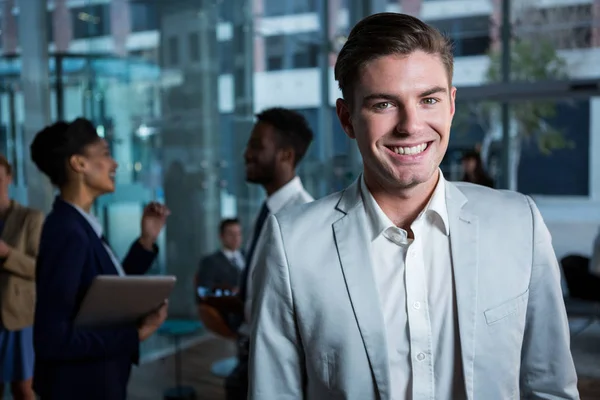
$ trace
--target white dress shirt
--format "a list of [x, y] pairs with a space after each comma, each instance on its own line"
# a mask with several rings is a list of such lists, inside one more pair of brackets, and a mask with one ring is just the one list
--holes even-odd
[[373, 270], [384, 320], [387, 341], [392, 400], [416, 399], [459, 400], [465, 398], [460, 350], [450, 247], [449, 227], [445, 196], [445, 181], [440, 170], [440, 178], [429, 203], [412, 224], [414, 239], [409, 239], [407, 231], [397, 227], [380, 208], [362, 179], [361, 190], [367, 216]]
[[[296, 176], [290, 181], [266, 199], [266, 203], [270, 214], [275, 214], [287, 207], [310, 202], [315, 199], [304, 189], [300, 178]], [[239, 332], [245, 334], [249, 334], [249, 323], [251, 316], [252, 294], [253, 281], [252, 276], [255, 266], [253, 261], [259, 247], [262, 243], [264, 230], [261, 230], [256, 245], [256, 250], [254, 251], [253, 258], [246, 267], [251, 269], [248, 272], [247, 292], [246, 301], [244, 306], [245, 314], [245, 323], [240, 327]], [[253, 239], [251, 237], [247, 244], [249, 245]]]
[[[72, 206], [83, 216], [90, 225], [99, 238], [102, 238], [103, 234], [103, 230], [102, 226], [98, 220], [91, 214], [86, 212], [78, 206], [70, 203], [68, 203]], [[126, 275], [122, 266], [119, 260], [114, 254], [112, 250], [104, 240], [101, 240], [103, 245], [111, 259], [117, 272], [121, 277]]]
[[228, 260], [234, 264], [238, 269], [243, 270], [243, 269], [245, 265], [245, 261], [243, 256], [241, 252], [238, 250], [233, 251], [228, 249], [221, 249], [222, 252]]

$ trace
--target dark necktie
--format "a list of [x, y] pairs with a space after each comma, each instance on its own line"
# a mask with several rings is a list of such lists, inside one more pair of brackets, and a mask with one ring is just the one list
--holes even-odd
[[265, 202], [263, 204], [255, 225], [252, 240], [250, 246], [246, 255], [246, 260], [245, 267], [242, 273], [241, 278], [241, 285], [239, 294], [242, 301], [245, 302], [247, 293], [248, 273], [249, 273], [250, 265], [257, 243], [259, 237], [264, 224], [269, 214], [269, 210]]
[[240, 268], [240, 266], [238, 262], [237, 263], [237, 258], [234, 256], [232, 256], [229, 260], [232, 265], [237, 268]]

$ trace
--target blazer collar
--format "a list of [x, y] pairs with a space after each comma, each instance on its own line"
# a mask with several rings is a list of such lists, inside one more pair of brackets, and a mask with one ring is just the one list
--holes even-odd
[[473, 400], [474, 392], [474, 373], [476, 328], [478, 297], [478, 276], [480, 255], [479, 236], [479, 221], [477, 216], [470, 211], [468, 200], [464, 193], [455, 185], [450, 183], [446, 188], [450, 233], [450, 238], [454, 284], [457, 306], [457, 315], [459, 330], [458, 334], [461, 346], [461, 354], [467, 398]]
[[362, 178], [362, 173], [355, 181], [342, 192], [339, 200], [336, 205], [336, 209], [344, 214], [348, 214], [351, 210], [358, 206], [362, 204], [362, 197], [360, 191], [360, 182]]
[[345, 214], [333, 224], [334, 237], [342, 270], [343, 275], [354, 313], [367, 355], [380, 400], [390, 400], [390, 393], [389, 368], [384, 321], [372, 267], [370, 252], [366, 251], [369, 247], [368, 233], [365, 228], [367, 221], [364, 207], [358, 207], [362, 202], [358, 185], [356, 182], [343, 192], [336, 208]]

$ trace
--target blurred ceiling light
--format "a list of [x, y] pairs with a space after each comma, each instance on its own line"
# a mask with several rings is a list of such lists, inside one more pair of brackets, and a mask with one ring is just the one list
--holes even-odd
[[147, 138], [155, 133], [155, 129], [147, 126], [148, 125], [143, 124], [141, 125], [140, 125], [136, 131], [137, 136], [138, 136], [143, 139]]
[[91, 14], [85, 12], [82, 12], [78, 13], [78, 19], [85, 22], [89, 22], [94, 24], [98, 24], [99, 22], [99, 17], [91, 15]]

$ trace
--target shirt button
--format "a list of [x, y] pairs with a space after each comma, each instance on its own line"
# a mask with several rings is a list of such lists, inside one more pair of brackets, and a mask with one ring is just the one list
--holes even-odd
[[418, 308], [419, 310], [421, 306], [420, 302], [416, 301], [418, 302], [414, 302], [413, 305], [413, 307], [418, 310]]
[[426, 358], [425, 354], [423, 353], [419, 353], [417, 356], [417, 360], [422, 361]]

